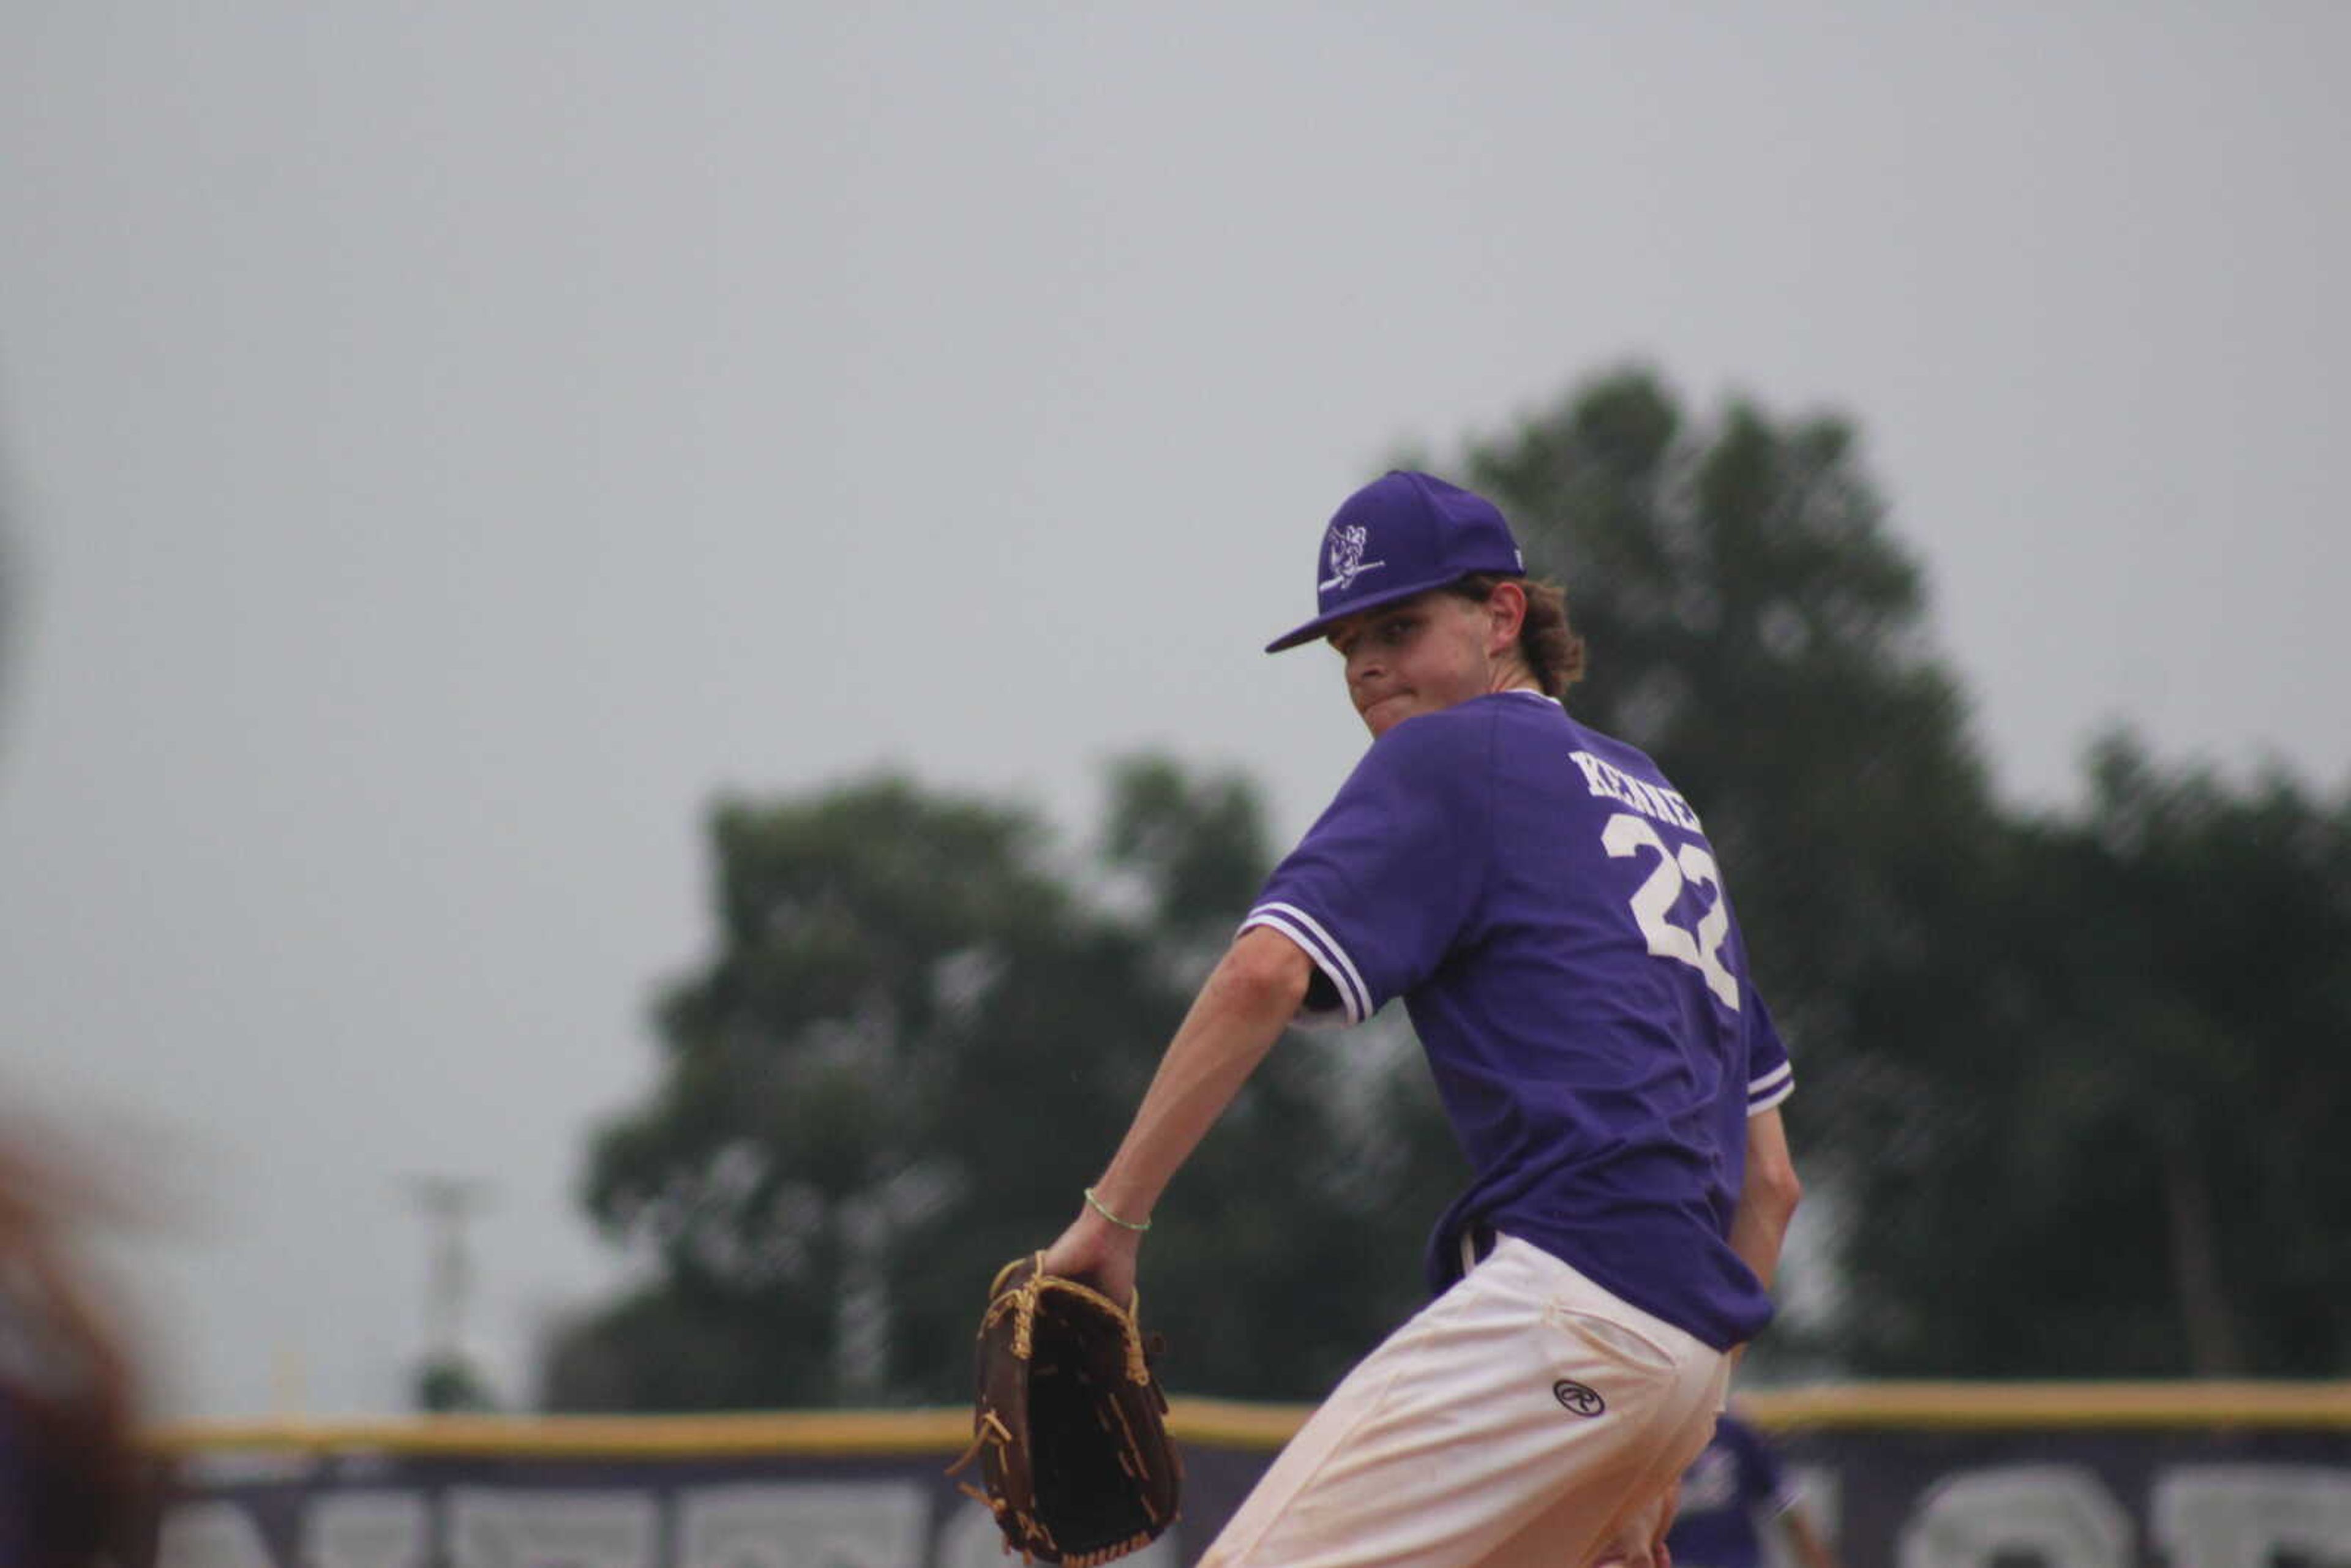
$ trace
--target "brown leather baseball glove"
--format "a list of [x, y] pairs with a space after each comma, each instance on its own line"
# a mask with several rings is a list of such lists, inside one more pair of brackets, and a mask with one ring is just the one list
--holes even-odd
[[1167, 1401], [1150, 1366], [1160, 1347], [1140, 1334], [1135, 1312], [1080, 1281], [1043, 1273], [1041, 1252], [1008, 1263], [995, 1277], [978, 1331], [973, 1444], [949, 1474], [980, 1459], [980, 1486], [962, 1489], [989, 1507], [1009, 1549], [1046, 1563], [1089, 1568], [1139, 1550], [1159, 1537], [1176, 1519], [1181, 1485], [1181, 1458], [1164, 1424]]

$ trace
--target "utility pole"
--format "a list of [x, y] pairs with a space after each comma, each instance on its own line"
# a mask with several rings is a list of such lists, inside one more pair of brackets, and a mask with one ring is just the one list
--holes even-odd
[[486, 1182], [437, 1172], [408, 1178], [409, 1192], [426, 1226], [427, 1260], [423, 1317], [425, 1348], [418, 1381], [419, 1403], [430, 1410], [474, 1407], [487, 1403], [486, 1391], [465, 1350], [465, 1319], [475, 1280], [466, 1226], [487, 1200]]

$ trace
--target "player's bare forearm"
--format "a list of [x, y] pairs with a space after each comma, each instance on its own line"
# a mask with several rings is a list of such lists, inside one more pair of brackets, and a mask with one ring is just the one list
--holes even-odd
[[1092, 1191], [1102, 1208], [1130, 1223], [1122, 1227], [1089, 1204], [1048, 1253], [1047, 1270], [1074, 1276], [1092, 1275], [1118, 1298], [1131, 1289], [1139, 1224], [1145, 1223], [1166, 1186], [1268, 1053], [1297, 1012], [1311, 977], [1311, 962], [1298, 946], [1279, 933], [1259, 926], [1241, 933], [1205, 983], [1166, 1051], [1122, 1144]]
[[1774, 1281], [1787, 1228], [1802, 1193], [1791, 1156], [1782, 1117], [1776, 1107], [1750, 1117], [1747, 1125], [1748, 1135], [1742, 1186], [1729, 1229], [1729, 1243], [1768, 1290]]
[[1211, 974], [1169, 1046], [1127, 1134], [1095, 1189], [1104, 1206], [1126, 1218], [1147, 1217], [1166, 1185], [1251, 1074], [1296, 1013], [1309, 980], [1309, 959], [1289, 938], [1262, 928], [1253, 928], [1238, 937]]

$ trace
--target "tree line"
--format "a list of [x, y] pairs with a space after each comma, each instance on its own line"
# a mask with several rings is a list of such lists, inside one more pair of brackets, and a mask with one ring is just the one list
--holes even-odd
[[[1774, 414], [1743, 400], [1696, 419], [1651, 371], [1603, 375], [1446, 466], [1510, 515], [1536, 572], [1562, 580], [1594, 658], [1570, 706], [1653, 753], [1707, 819], [1801, 1081], [1787, 1123], [1825, 1227], [1824, 1306], [1768, 1334], [1756, 1365], [1941, 1377], [2341, 1376], [2351, 1354], [2351, 788], [2328, 797], [2278, 771], [2247, 781], [2160, 759], [2126, 733], [2093, 744], [2080, 807], [2021, 812], [1994, 797], [1958, 678], [1928, 641], [1925, 574], [1895, 537], [1846, 420]], [[883, 774], [813, 793], [719, 800], [706, 820], [715, 926], [705, 959], [663, 988], [654, 1014], [662, 1072], [646, 1100], [595, 1133], [580, 1190], [591, 1223], [643, 1264], [638, 1287], [566, 1322], [544, 1348], [539, 1400], [552, 1409], [695, 1409], [961, 1402], [978, 1295], [997, 1264], [1054, 1236], [1106, 1156], [1195, 988], [1277, 856], [1252, 780], [1152, 755], [1114, 764], [1103, 819], [1076, 857], [1026, 808]], [[1186, 1168], [1144, 1261], [1148, 1315], [1178, 1333], [1165, 1376], [1180, 1393], [1311, 1399], [1419, 1301], [1419, 1241], [1465, 1174], [1400, 1016], [1339, 1036], [1291, 1034]]]

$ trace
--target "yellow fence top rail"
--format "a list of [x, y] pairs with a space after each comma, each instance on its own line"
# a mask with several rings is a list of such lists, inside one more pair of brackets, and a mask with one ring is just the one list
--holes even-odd
[[1739, 1404], [1760, 1423], [1777, 1428], [2051, 1429], [2055, 1428], [2351, 1428], [2351, 1382], [2213, 1381], [2156, 1383], [2011, 1383], [1908, 1382], [1820, 1385], [1741, 1395]]
[[[192, 1457], [237, 1452], [319, 1456], [366, 1453], [411, 1456], [687, 1458], [768, 1454], [831, 1457], [955, 1454], [970, 1441], [970, 1414], [957, 1407], [891, 1411], [833, 1411], [676, 1416], [443, 1416], [318, 1421], [283, 1417], [178, 1421], [152, 1428], [149, 1446], [166, 1456]], [[2284, 1428], [2351, 1430], [2351, 1383], [2217, 1382], [2171, 1383], [1885, 1383], [1818, 1385], [1741, 1393], [1739, 1406], [1760, 1424], [1776, 1429], [1840, 1429]], [[1172, 1401], [1171, 1424], [1180, 1438], [1230, 1448], [1274, 1450], [1293, 1434], [1311, 1406], [1181, 1398]]]

